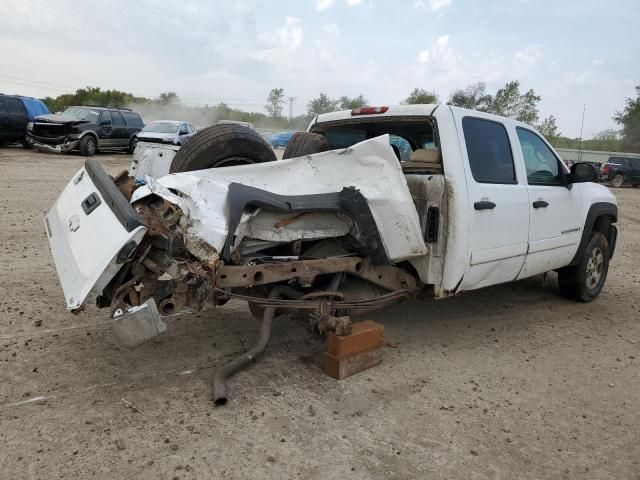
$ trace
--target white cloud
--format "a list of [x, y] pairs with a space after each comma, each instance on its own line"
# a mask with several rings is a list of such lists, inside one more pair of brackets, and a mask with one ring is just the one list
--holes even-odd
[[278, 30], [278, 35], [282, 45], [295, 49], [301, 46], [303, 39], [303, 29], [300, 23], [300, 19], [298, 18], [286, 16], [285, 25]]
[[421, 51], [418, 55], [418, 59], [420, 63], [428, 63], [430, 57], [430, 53], [428, 49]]
[[316, 3], [316, 9], [319, 11], [323, 11], [333, 6], [335, 2], [335, 0], [317, 0]]
[[334, 24], [327, 24], [323, 26], [323, 28], [327, 36], [331, 38], [336, 38], [340, 35], [340, 31], [338, 25]]
[[514, 55], [513, 60], [514, 66], [521, 72], [525, 72], [535, 65], [540, 59], [542, 55], [541, 48], [543, 47], [539, 44], [533, 44], [528, 46]]
[[363, 3], [363, 0], [347, 0], [347, 4], [352, 7], [355, 6], [359, 5]]
[[428, 5], [431, 10], [435, 12], [449, 5], [452, 0], [427, 0], [427, 3], [423, 0], [416, 0], [413, 5], [418, 8], [424, 8]]

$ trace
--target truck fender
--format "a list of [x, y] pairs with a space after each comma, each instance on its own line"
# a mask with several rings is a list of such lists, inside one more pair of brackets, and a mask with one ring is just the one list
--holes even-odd
[[617, 222], [618, 214], [618, 209], [615, 204], [606, 202], [598, 202], [591, 205], [587, 214], [584, 224], [581, 240], [577, 251], [569, 266], [575, 266], [579, 264], [584, 250], [590, 238], [591, 234], [594, 230], [603, 233], [609, 242], [609, 254], [611, 258], [614, 252], [617, 235], [617, 228], [612, 224]]

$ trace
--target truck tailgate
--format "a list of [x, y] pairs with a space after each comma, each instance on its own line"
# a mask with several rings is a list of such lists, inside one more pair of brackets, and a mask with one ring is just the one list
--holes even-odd
[[135, 211], [96, 159], [87, 159], [85, 166], [70, 181], [45, 217], [46, 229], [54, 262], [65, 297], [68, 309], [76, 309], [82, 305], [91, 291], [99, 294], [131, 255], [146, 233], [147, 229], [140, 220]]

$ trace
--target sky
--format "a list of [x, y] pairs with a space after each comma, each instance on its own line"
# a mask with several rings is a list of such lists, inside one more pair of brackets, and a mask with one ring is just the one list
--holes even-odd
[[175, 0], [151, 1], [2, 0], [0, 7], [0, 92], [42, 97], [55, 96], [89, 85], [126, 91], [151, 98], [164, 91], [176, 91], [188, 105], [225, 103], [244, 110], [262, 111], [269, 89], [283, 88], [287, 97], [294, 97], [294, 114], [304, 113], [307, 102], [322, 92], [334, 97], [363, 95], [374, 105], [398, 104], [416, 87], [435, 91], [445, 103], [451, 91], [484, 80], [492, 94], [509, 80], [519, 80], [523, 89], [533, 88], [540, 97], [540, 116], [555, 115], [562, 135], [579, 137], [583, 107], [586, 103], [584, 137], [605, 129], [617, 128], [611, 117], [624, 106], [625, 97], [635, 97], [634, 87], [640, 84], [640, 0], [483, 0], [268, 0], [216, 1]]

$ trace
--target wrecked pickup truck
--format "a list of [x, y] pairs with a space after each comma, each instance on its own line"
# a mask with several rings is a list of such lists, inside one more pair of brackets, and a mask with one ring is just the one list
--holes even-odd
[[114, 318], [114, 331], [132, 346], [164, 330], [161, 316], [219, 306], [232, 298], [244, 299], [262, 323], [259, 345], [217, 373], [214, 400], [226, 402], [225, 378], [261, 353], [268, 343], [275, 310], [307, 312], [316, 330], [349, 333], [351, 315], [387, 305], [419, 293], [441, 298], [465, 291], [557, 270], [562, 294], [586, 303], [594, 299], [602, 289], [616, 241], [617, 206], [615, 198], [605, 186], [594, 184], [595, 172], [589, 165], [577, 164], [569, 171], [546, 141], [532, 127], [510, 119], [444, 105], [410, 105], [393, 107], [369, 107], [320, 115], [312, 121], [307, 132], [294, 134], [281, 161], [257, 133], [237, 125], [220, 125], [203, 129], [173, 156], [166, 175], [147, 175], [140, 164], [133, 177], [125, 173], [111, 179], [95, 159], [88, 159], [46, 216], [46, 229], [68, 309], [77, 310], [91, 298]]

